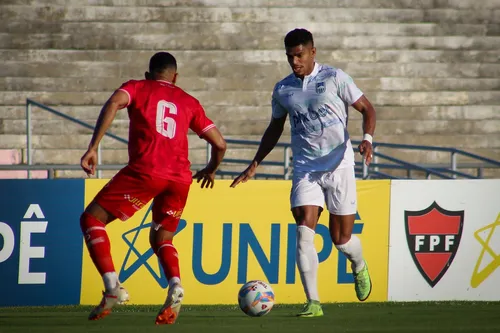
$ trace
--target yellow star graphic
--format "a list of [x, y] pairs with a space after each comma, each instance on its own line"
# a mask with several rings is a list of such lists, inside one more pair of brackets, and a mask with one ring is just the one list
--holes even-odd
[[[475, 232], [474, 236], [483, 247], [480, 255], [476, 263], [471, 279], [471, 286], [475, 288], [485, 281], [500, 265], [500, 254], [496, 254], [490, 246], [489, 243], [497, 227], [500, 227], [500, 213], [495, 222], [480, 229]], [[493, 259], [489, 264], [480, 271], [479, 272], [479, 268], [483, 260], [485, 253], [488, 253]], [[489, 229], [491, 229], [488, 235], [485, 240], [481, 238], [480, 234]]]

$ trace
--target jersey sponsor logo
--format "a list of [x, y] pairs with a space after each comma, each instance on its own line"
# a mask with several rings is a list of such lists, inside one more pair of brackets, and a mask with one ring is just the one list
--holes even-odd
[[[491, 240], [495, 238], [495, 232], [499, 233], [500, 231], [495, 229], [500, 228], [500, 213], [494, 222], [479, 229], [473, 234], [482, 247], [481, 252], [477, 260], [471, 279], [471, 287], [476, 288], [492, 275], [495, 270], [500, 266], [500, 254], [495, 251], [495, 242]], [[498, 240], [498, 233], [496, 238]]]
[[463, 228], [464, 218], [464, 211], [450, 211], [441, 207], [434, 201], [431, 205], [423, 210], [417, 211], [405, 211], [405, 228], [407, 240], [410, 252], [415, 264], [423, 277], [430, 286], [434, 287], [445, 274], [452, 263], [458, 249], [460, 242]]
[[295, 113], [291, 116], [292, 132], [294, 134], [302, 134], [308, 132], [312, 132], [320, 130], [337, 124], [341, 122], [339, 118], [335, 117], [327, 117], [330, 115], [334, 115], [334, 112], [326, 105], [322, 105], [316, 109], [310, 107], [307, 109], [307, 113], [303, 113], [300, 105], [295, 105]]
[[173, 211], [175, 210], [170, 210], [166, 211], [166, 214], [171, 216], [175, 218], [180, 218], [182, 216], [183, 210], [182, 208], [181, 210]]
[[128, 194], [124, 194], [124, 198], [134, 205], [137, 210], [138, 210], [144, 207], [145, 203], [144, 203], [139, 199], [135, 197], [133, 197]]
[[326, 87], [325, 82], [320, 82], [316, 83], [316, 93], [318, 94], [322, 94], [326, 91]]

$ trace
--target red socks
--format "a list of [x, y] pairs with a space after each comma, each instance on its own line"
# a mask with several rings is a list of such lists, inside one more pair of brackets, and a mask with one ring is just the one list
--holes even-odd
[[[80, 224], [88, 250], [94, 264], [101, 275], [111, 272], [115, 272], [113, 261], [111, 255], [111, 247], [109, 238], [105, 229], [105, 224], [90, 214], [85, 212], [81, 215]], [[177, 251], [171, 241], [165, 241], [157, 244], [157, 255], [163, 268], [166, 277], [169, 281], [176, 277], [178, 282], [180, 278], [180, 273], [178, 255]]]
[[165, 241], [157, 244], [157, 255], [159, 259], [165, 273], [166, 277], [169, 281], [175, 277], [180, 279], [180, 273], [178, 255], [177, 251], [173, 245], [171, 241]]
[[101, 275], [110, 272], [114, 272], [115, 270], [111, 255], [111, 247], [109, 238], [105, 229], [105, 224], [97, 219], [89, 213], [84, 212], [81, 216], [80, 220], [80, 224], [90, 256], [93, 260], [94, 264]]

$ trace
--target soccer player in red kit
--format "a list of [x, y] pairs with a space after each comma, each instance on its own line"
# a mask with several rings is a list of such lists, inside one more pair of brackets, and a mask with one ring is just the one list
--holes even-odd
[[[114, 305], [128, 300], [128, 294], [119, 281], [111, 255], [110, 242], [104, 226], [118, 218], [124, 222], [153, 199], [153, 220], [150, 232], [150, 245], [159, 259], [169, 283], [168, 294], [165, 303], [157, 315], [156, 324], [173, 324], [178, 316], [184, 293], [180, 279], [178, 255], [172, 241], [188, 196], [193, 177], [200, 183], [202, 188], [212, 188], [216, 171], [225, 154], [226, 144], [221, 134], [210, 119], [206, 116], [203, 108], [196, 99], [175, 85], [177, 74], [177, 66], [175, 58], [170, 53], [158, 52], [150, 59], [149, 72], [145, 72], [146, 80], [132, 80], [125, 83], [113, 93], [102, 109], [88, 150], [81, 159], [81, 166], [87, 174], [94, 175], [97, 162], [97, 146], [119, 110], [127, 107], [130, 121], [128, 150], [129, 156], [129, 163], [115, 175], [98, 194], [81, 215], [80, 224], [90, 256], [103, 279], [105, 287], [101, 303], [93, 309], [89, 316], [90, 321], [108, 316]], [[211, 145], [211, 158], [207, 166], [192, 176], [188, 154], [188, 132], [189, 128]]]

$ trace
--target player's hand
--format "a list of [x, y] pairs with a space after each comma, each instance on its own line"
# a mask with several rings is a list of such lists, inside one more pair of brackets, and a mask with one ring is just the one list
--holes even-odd
[[214, 184], [215, 175], [215, 171], [213, 171], [207, 168], [204, 168], [196, 173], [193, 177], [193, 179], [196, 179], [199, 184], [201, 180], [202, 181], [201, 188], [213, 188]]
[[97, 163], [97, 151], [94, 149], [90, 149], [82, 156], [81, 161], [81, 165], [82, 169], [86, 172], [88, 176], [96, 174], [95, 173], [95, 171]]
[[256, 174], [257, 166], [258, 166], [256, 162], [252, 162], [232, 183], [229, 187], [235, 188], [240, 182], [244, 183], [249, 180]]
[[364, 156], [366, 165], [369, 166], [372, 160], [373, 156], [373, 149], [372, 145], [369, 141], [365, 140], [363, 140], [359, 146], [359, 150], [360, 154]]

